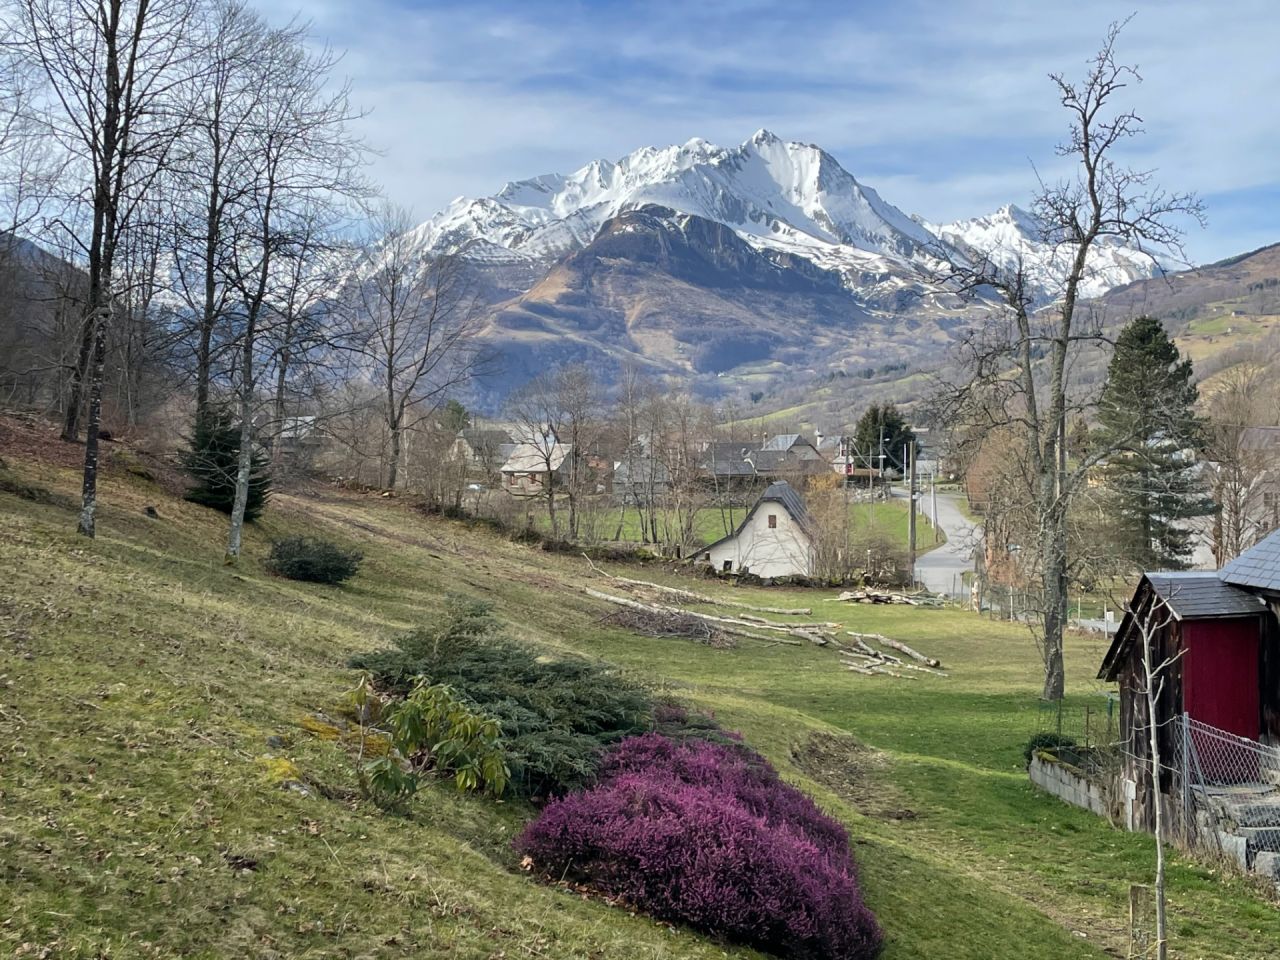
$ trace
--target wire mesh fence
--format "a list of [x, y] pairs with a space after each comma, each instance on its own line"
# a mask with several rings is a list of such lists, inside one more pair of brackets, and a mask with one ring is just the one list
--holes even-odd
[[[1168, 744], [1161, 752], [1161, 790], [1171, 833], [1184, 847], [1235, 862], [1241, 869], [1251, 869], [1260, 853], [1280, 854], [1280, 749], [1233, 734], [1181, 714], [1166, 721], [1167, 736], [1158, 738]], [[1150, 768], [1150, 757], [1133, 758], [1139, 769]]]
[[1118, 699], [1113, 695], [1085, 701], [1039, 701], [1035, 732], [1037, 741], [1060, 760], [1076, 766], [1092, 779], [1098, 779], [1114, 772], [1120, 756]]

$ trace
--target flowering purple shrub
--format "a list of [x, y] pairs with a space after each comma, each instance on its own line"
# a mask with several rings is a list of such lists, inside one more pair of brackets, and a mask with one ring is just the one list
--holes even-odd
[[863, 904], [845, 831], [801, 792], [783, 783], [766, 760], [743, 746], [692, 740], [678, 743], [653, 733], [624, 741], [606, 757], [597, 786], [550, 803], [516, 842], [543, 874], [576, 878], [664, 920], [679, 921], [738, 941], [794, 957], [816, 960], [865, 960], [880, 952], [881, 934], [875, 918]]

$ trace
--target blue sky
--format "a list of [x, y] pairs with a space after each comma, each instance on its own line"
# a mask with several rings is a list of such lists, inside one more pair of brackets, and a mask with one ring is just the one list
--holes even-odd
[[[1120, 56], [1139, 67], [1145, 82], [1124, 92], [1147, 129], [1126, 157], [1133, 165], [1156, 168], [1162, 186], [1199, 192], [1207, 205], [1209, 228], [1192, 228], [1186, 246], [1193, 262], [1206, 262], [1280, 240], [1280, 130], [1274, 98], [1280, 87], [1280, 4], [1273, 0], [1167, 0], [1163, 2], [928, 0], [762, 3], [751, 0], [660, 2], [426, 2], [422, 0], [313, 0], [299, 6], [319, 36], [346, 53], [342, 66], [351, 81], [355, 102], [371, 110], [361, 130], [379, 154], [372, 171], [391, 198], [424, 219], [456, 196], [493, 194], [508, 180], [572, 170], [598, 157], [616, 158], [642, 145], [680, 143], [696, 135], [729, 146], [764, 126], [786, 139], [817, 143], [894, 205], [936, 221], [983, 214], [1007, 202], [1024, 203], [1036, 186], [1032, 165], [1049, 176], [1057, 169], [1054, 149], [1067, 123], [1046, 74], [1056, 70], [1078, 77], [1111, 21], [1137, 12], [1119, 41]], [[261, 2], [275, 16], [284, 5]]]

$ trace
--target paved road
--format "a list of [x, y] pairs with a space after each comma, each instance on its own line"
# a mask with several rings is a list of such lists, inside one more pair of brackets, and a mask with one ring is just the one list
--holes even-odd
[[[938, 493], [937, 498], [938, 523], [948, 539], [945, 544], [919, 557], [916, 563], [916, 579], [931, 592], [957, 596], [968, 596], [963, 582], [963, 573], [974, 570], [974, 553], [981, 537], [981, 529], [968, 521], [957, 506], [958, 495]], [[928, 488], [922, 490], [921, 504], [927, 517], [930, 509]], [[895, 491], [895, 496], [905, 498], [905, 492]]]

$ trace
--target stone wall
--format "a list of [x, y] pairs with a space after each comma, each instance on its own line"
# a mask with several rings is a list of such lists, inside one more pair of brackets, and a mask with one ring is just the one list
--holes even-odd
[[1067, 803], [1087, 810], [1099, 816], [1108, 816], [1107, 802], [1100, 784], [1089, 781], [1079, 769], [1061, 761], [1043, 751], [1037, 751], [1032, 757], [1029, 768], [1030, 779], [1037, 786]]

